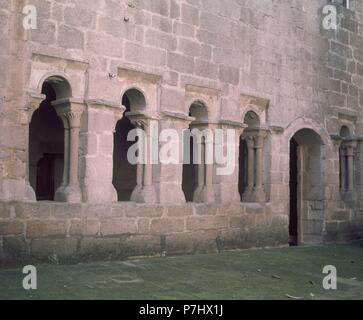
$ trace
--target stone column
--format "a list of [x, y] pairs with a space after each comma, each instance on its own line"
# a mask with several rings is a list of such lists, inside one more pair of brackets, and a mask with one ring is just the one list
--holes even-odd
[[81, 124], [81, 118], [85, 107], [83, 102], [75, 99], [61, 99], [52, 102], [53, 107], [56, 109], [57, 113], [62, 119], [67, 119], [63, 123], [68, 123], [70, 132], [68, 139], [64, 144], [69, 146], [69, 152], [65, 150], [64, 167], [64, 171], [66, 171], [68, 162], [68, 182], [67, 186], [57, 191], [55, 200], [62, 202], [78, 203], [82, 201], [82, 194], [79, 181], [79, 135]]
[[359, 151], [359, 157], [357, 160], [357, 181], [357, 191], [359, 195], [359, 208], [363, 208], [363, 138], [361, 137], [360, 136], [357, 140], [357, 147]]
[[346, 150], [344, 146], [345, 145], [341, 145], [339, 149], [340, 165], [340, 182], [341, 192], [345, 192], [346, 190]]
[[256, 160], [255, 164], [256, 166], [256, 178], [254, 192], [254, 198], [256, 202], [264, 202], [266, 199], [266, 195], [264, 189], [263, 182], [263, 178], [264, 156], [264, 142], [267, 135], [267, 131], [261, 128], [255, 137]]
[[350, 192], [354, 191], [354, 156], [356, 145], [356, 141], [350, 141], [346, 146], [347, 168], [347, 179], [348, 177], [347, 191]]
[[[202, 132], [205, 130], [212, 130], [212, 135], [206, 137], [203, 135], [199, 146], [201, 153], [201, 162], [202, 163], [198, 164], [197, 187], [194, 193], [193, 201], [199, 203], [214, 203], [216, 199], [214, 187], [213, 182], [214, 170], [215, 166], [214, 161], [214, 147], [213, 143], [214, 135], [213, 129], [215, 129], [213, 125], [202, 122], [200, 123], [194, 123], [193, 128], [198, 129]], [[209, 156], [212, 159], [208, 159]]]
[[255, 184], [254, 177], [255, 152], [254, 147], [254, 141], [253, 136], [250, 132], [246, 132], [244, 136], [247, 146], [247, 154], [248, 158], [247, 163], [248, 168], [247, 177], [247, 187], [242, 197], [244, 203], [245, 202], [252, 202], [253, 200], [253, 189]]
[[69, 163], [70, 155], [69, 150], [70, 144], [69, 146], [70, 140], [70, 128], [69, 123], [67, 117], [63, 114], [58, 115], [61, 119], [63, 123], [64, 129], [64, 160], [63, 175], [62, 182], [59, 188], [56, 190], [55, 195], [55, 200], [60, 199], [62, 199], [63, 194], [65, 189], [68, 185], [69, 181]]
[[355, 150], [357, 146], [357, 141], [353, 140], [348, 140], [350, 141], [344, 141], [346, 165], [345, 169], [346, 183], [346, 187], [342, 192], [342, 198], [345, 202], [346, 204], [350, 206], [354, 206], [357, 199], [357, 193], [354, 184], [354, 180], [355, 171], [354, 164]]
[[263, 181], [264, 152], [264, 144], [265, 138], [268, 132], [267, 129], [257, 128], [255, 129], [247, 129], [245, 132], [245, 137], [247, 145], [248, 151], [248, 185], [243, 197], [243, 202], [264, 202], [266, 198]]
[[[199, 144], [198, 143], [196, 148], [194, 147], [195, 143], [194, 138], [193, 139], [193, 145], [194, 151], [196, 151], [200, 154], [200, 158], [198, 162], [195, 166], [196, 187], [194, 193], [193, 198], [193, 202], [202, 202], [201, 197], [201, 193], [204, 187], [205, 183], [206, 168], [205, 161], [205, 145], [203, 141]], [[190, 160], [194, 162], [194, 159]]]
[[[155, 185], [153, 179], [152, 149], [153, 147], [151, 132], [152, 128], [152, 121], [156, 121], [158, 120], [140, 112], [128, 112], [126, 115], [134, 125], [138, 128], [143, 130], [144, 132], [145, 141], [141, 141], [144, 143], [145, 163], [137, 165], [137, 185], [133, 191], [131, 197], [131, 201], [142, 203], [157, 203], [158, 199]], [[139, 183], [142, 182], [142, 185]]]
[[117, 122], [122, 119], [125, 108], [121, 104], [117, 104], [109, 101], [99, 100], [90, 100], [86, 101], [87, 108], [85, 126], [82, 130], [81, 135], [81, 174], [81, 184], [84, 202], [93, 203], [108, 203], [117, 202], [117, 193], [113, 184], [113, 169], [114, 133]]

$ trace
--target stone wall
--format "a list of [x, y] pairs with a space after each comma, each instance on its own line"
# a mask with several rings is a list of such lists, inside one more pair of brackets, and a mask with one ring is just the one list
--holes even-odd
[[[362, 231], [363, 175], [361, 168], [362, 138], [358, 144], [355, 169], [356, 202], [345, 202], [339, 190], [339, 147], [331, 136], [337, 136], [342, 125], [348, 126], [354, 138], [363, 137], [362, 107], [363, 103], [363, 3], [357, 0], [354, 12], [338, 6], [339, 26], [337, 32], [322, 29], [322, 8], [328, 1], [296, 0], [292, 1], [252, 0], [95, 0], [91, 1], [77, 0], [0, 0], [0, 72], [0, 199], [4, 201], [0, 215], [0, 234], [3, 257], [30, 256], [47, 258], [54, 253], [59, 259], [102, 254], [105, 250], [115, 256], [123, 256], [202, 251], [206, 248], [216, 250], [227, 248], [287, 244], [289, 207], [289, 141], [297, 131], [307, 127], [317, 133], [322, 141], [322, 172], [323, 196], [316, 210], [314, 201], [308, 203], [306, 210], [316, 211], [322, 217], [322, 235], [328, 240], [356, 238]], [[157, 205], [114, 204], [116, 195], [112, 185], [112, 138], [115, 125], [121, 116], [120, 102], [123, 95], [131, 87], [138, 87], [146, 96], [148, 112], [157, 118], [165, 112], [173, 112], [182, 118], [160, 120], [161, 127], [174, 126], [181, 130], [193, 99], [202, 98], [206, 100], [211, 122], [228, 121], [242, 123], [246, 113], [253, 109], [270, 133], [265, 141], [264, 184], [268, 202], [256, 205], [236, 202], [235, 174], [226, 178], [213, 177], [217, 203], [211, 206], [182, 204], [176, 209], [170, 209], [171, 194], [181, 194], [181, 166], [154, 166], [154, 182], [159, 191]], [[70, 83], [73, 100], [86, 105], [80, 134], [79, 169], [83, 200], [87, 203], [74, 205], [47, 203], [32, 204], [26, 202], [34, 199], [34, 192], [28, 182], [28, 135], [31, 116], [39, 104], [39, 96], [44, 79], [53, 75], [62, 76]], [[38, 29], [25, 31], [22, 27], [22, 9], [25, 4], [34, 4], [38, 10]]]
[[40, 203], [16, 203], [0, 204], [0, 262], [44, 261], [61, 263], [94, 259], [123, 258], [140, 256], [187, 254], [195, 253], [216, 252], [227, 249], [285, 245], [288, 241], [287, 216], [270, 216], [269, 207], [255, 204], [226, 205], [222, 206], [197, 204], [174, 206], [147, 205], [127, 203], [104, 205], [68, 204], [44, 202]]

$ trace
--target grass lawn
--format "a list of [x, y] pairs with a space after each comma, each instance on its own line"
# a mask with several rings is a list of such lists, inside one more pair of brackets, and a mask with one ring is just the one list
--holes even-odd
[[[333, 245], [329, 246], [284, 248], [225, 252], [218, 254], [213, 254], [144, 259], [140, 260], [104, 262], [72, 265], [37, 265], [38, 290], [26, 291], [22, 288], [22, 269], [0, 269], [0, 299], [293, 299], [286, 295], [308, 299], [363, 299], [363, 248], [356, 246]], [[322, 286], [323, 275], [322, 270], [325, 265], [333, 265], [337, 268], [338, 280], [338, 290], [324, 290]]]

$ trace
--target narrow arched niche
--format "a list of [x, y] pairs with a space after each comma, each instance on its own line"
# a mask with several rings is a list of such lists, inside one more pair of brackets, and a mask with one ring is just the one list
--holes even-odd
[[130, 201], [132, 193], [137, 185], [137, 166], [129, 163], [127, 156], [128, 149], [136, 142], [131, 141], [127, 141], [127, 136], [131, 130], [135, 129], [135, 127], [127, 116], [127, 112], [133, 112], [144, 111], [146, 108], [146, 100], [144, 95], [139, 89], [129, 89], [124, 94], [122, 98], [122, 105], [126, 108], [122, 119], [117, 122], [114, 135], [113, 171], [113, 184], [117, 192], [118, 197], [118, 201], [122, 202], [125, 201]]
[[[240, 138], [239, 151], [239, 165], [238, 188], [239, 192], [242, 202], [243, 200], [243, 196], [246, 190], [248, 185], [248, 170], [249, 166], [248, 159], [249, 159], [248, 154], [248, 147], [245, 138], [242, 134]], [[260, 119], [258, 115], [253, 111], [248, 111], [245, 115], [243, 123], [247, 126], [246, 130], [260, 128]], [[253, 163], [253, 175], [255, 178], [256, 172], [256, 163]], [[255, 153], [254, 148], [250, 151]], [[253, 157], [254, 159], [257, 157]]]
[[198, 164], [193, 163], [194, 151], [194, 140], [190, 133], [193, 128], [193, 124], [199, 122], [208, 122], [208, 111], [206, 105], [200, 101], [196, 101], [192, 103], [189, 109], [189, 115], [195, 119], [191, 124], [189, 128], [189, 132], [185, 132], [183, 139], [184, 148], [184, 162], [183, 167], [182, 188], [187, 202], [193, 202], [194, 194], [197, 187], [197, 172]]

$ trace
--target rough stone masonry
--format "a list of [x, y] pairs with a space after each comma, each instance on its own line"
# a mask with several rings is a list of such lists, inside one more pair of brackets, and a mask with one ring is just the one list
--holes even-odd
[[[221, 251], [225, 249], [310, 244], [361, 239], [363, 235], [363, 50], [363, 1], [290, 0], [0, 0], [0, 262], [32, 260], [59, 261]], [[130, 130], [137, 128], [147, 131], [155, 120], [161, 129], [172, 128], [181, 134], [187, 129], [233, 129], [237, 134], [234, 158], [237, 164], [233, 175], [221, 176], [215, 174], [219, 164], [184, 164], [182, 151], [178, 164], [130, 164], [125, 156], [132, 143], [126, 139]], [[326, 5], [335, 5], [338, 24], [336, 29], [323, 28]], [[24, 19], [36, 19], [36, 28], [24, 28]], [[203, 155], [208, 144], [205, 140], [197, 146]], [[167, 142], [158, 141], [160, 149]]]

